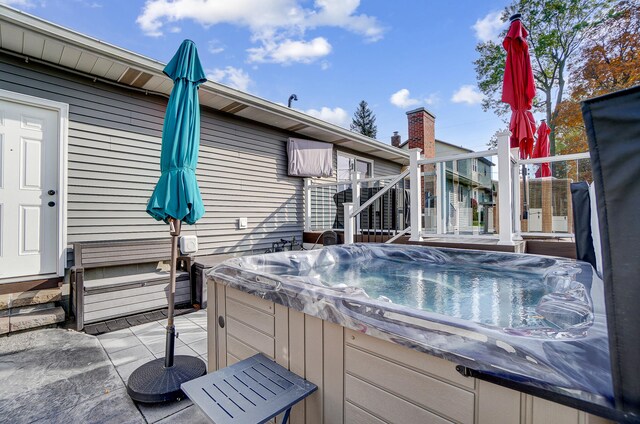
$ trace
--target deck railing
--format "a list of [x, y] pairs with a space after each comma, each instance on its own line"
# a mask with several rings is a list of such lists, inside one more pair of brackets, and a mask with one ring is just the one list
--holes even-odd
[[[336, 182], [329, 182], [318, 180], [305, 179], [305, 231], [322, 231], [330, 229], [344, 230], [343, 203], [354, 203], [360, 206], [387, 185], [392, 180], [398, 175], [362, 179], [352, 173], [351, 180]], [[353, 187], [356, 187], [355, 198]]]
[[[574, 232], [573, 221], [573, 214], [570, 189], [570, 183], [581, 181], [592, 182], [590, 157], [588, 152], [575, 154], [565, 155], [544, 158], [517, 160], [521, 178], [524, 171], [525, 178], [519, 179], [520, 210], [516, 217], [519, 225], [516, 229], [517, 233], [523, 236], [554, 237], [572, 237]], [[551, 177], [543, 177], [541, 169], [543, 164], [547, 164]]]
[[[498, 149], [436, 158], [421, 158], [419, 149], [411, 149], [409, 168], [401, 174], [379, 178], [360, 179], [354, 172], [350, 181], [328, 183], [305, 180], [305, 230], [343, 229], [345, 242], [362, 241], [392, 241], [405, 234], [410, 234], [410, 241], [420, 241], [425, 237], [495, 237], [499, 244], [512, 245], [524, 236], [573, 237], [570, 182], [591, 181], [591, 169], [588, 153], [556, 156], [547, 158], [520, 160], [516, 158], [517, 152], [509, 149], [509, 132], [499, 134]], [[539, 172], [542, 163], [547, 163], [551, 171], [551, 177], [543, 177]]]
[[419, 182], [418, 187], [421, 191], [417, 194], [422, 217], [418, 223], [421, 227], [420, 231], [422, 235], [452, 235], [461, 236], [466, 235], [497, 234], [496, 200], [499, 184], [497, 166], [495, 161], [496, 151], [489, 150], [445, 157], [417, 160]]
[[408, 178], [409, 170], [398, 175], [387, 177], [374, 187], [370, 187], [365, 180], [358, 180], [357, 175], [351, 185], [356, 188], [352, 196], [352, 201], [343, 203], [345, 240], [352, 240], [357, 239], [364, 242], [384, 242], [396, 237], [410, 227], [408, 216], [410, 212], [409, 203], [410, 196], [408, 190]]

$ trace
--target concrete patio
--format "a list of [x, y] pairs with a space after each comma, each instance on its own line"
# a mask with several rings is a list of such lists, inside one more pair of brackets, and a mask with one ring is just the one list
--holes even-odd
[[[14, 423], [173, 423], [177, 422], [204, 423], [208, 422], [193, 405], [189, 399], [158, 405], [146, 405], [133, 402], [126, 393], [126, 383], [131, 373], [139, 366], [153, 359], [164, 356], [165, 329], [166, 319], [94, 336], [57, 328], [20, 333], [0, 338], [0, 379], [3, 383], [0, 387], [0, 415], [3, 421]], [[175, 322], [178, 334], [176, 345], [176, 354], [198, 356], [206, 362], [206, 310], [176, 317]]]

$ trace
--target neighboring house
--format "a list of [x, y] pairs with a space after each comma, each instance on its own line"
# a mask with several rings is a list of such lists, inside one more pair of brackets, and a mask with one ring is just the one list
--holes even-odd
[[[29, 280], [56, 279], [68, 272], [71, 244], [82, 241], [168, 238], [168, 227], [146, 215], [145, 206], [159, 176], [159, 158], [164, 111], [173, 82], [162, 73], [164, 64], [4, 6], [0, 6], [0, 243], [0, 284]], [[286, 141], [290, 136], [334, 143], [334, 178], [340, 178], [352, 161], [367, 176], [397, 174], [408, 161], [408, 154], [393, 147], [264, 99], [209, 81], [200, 87], [201, 119], [201, 141], [197, 174], [207, 214], [194, 226], [185, 226], [182, 232], [199, 236], [199, 255], [260, 252], [282, 238], [303, 238], [303, 179], [287, 175]], [[247, 229], [238, 229], [238, 218], [248, 219]]]
[[[485, 158], [445, 162], [446, 177], [442, 188], [445, 194], [445, 200], [442, 204], [443, 214], [446, 218], [445, 232], [461, 233], [479, 231], [493, 232], [493, 211], [495, 190], [492, 177], [494, 163]], [[408, 139], [403, 142], [396, 131], [391, 138], [391, 145], [404, 150], [419, 148], [425, 158], [439, 158], [474, 152], [469, 149], [451, 144], [435, 138], [435, 115], [423, 107], [407, 112], [408, 124]], [[423, 182], [425, 194], [425, 223], [424, 227], [426, 231], [436, 231], [436, 187], [435, 170], [425, 168], [425, 177]]]

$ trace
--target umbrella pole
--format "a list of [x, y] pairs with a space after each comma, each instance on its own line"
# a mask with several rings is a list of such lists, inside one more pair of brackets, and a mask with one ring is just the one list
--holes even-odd
[[170, 286], [169, 290], [168, 305], [168, 321], [166, 329], [166, 340], [165, 363], [166, 368], [172, 367], [174, 361], [175, 339], [174, 312], [175, 295], [176, 273], [178, 250], [178, 237], [180, 236], [181, 226], [181, 221], [170, 218], [171, 250]]
[[178, 238], [180, 234], [181, 222], [172, 218], [169, 223], [172, 240], [170, 282], [170, 287], [168, 299], [168, 321], [166, 329], [166, 348], [165, 357], [156, 359], [139, 366], [130, 376], [127, 383], [127, 392], [133, 400], [145, 403], [156, 403], [176, 400], [185, 397], [181, 389], [181, 384], [206, 374], [206, 367], [203, 361], [199, 358], [187, 355], [180, 355], [174, 356], [175, 340], [174, 311], [176, 269], [178, 253]]
[[523, 194], [524, 192], [523, 201], [523, 208], [522, 219], [528, 219], [528, 194], [527, 190], [526, 181], [527, 170], [526, 165], [522, 165], [523, 181]]

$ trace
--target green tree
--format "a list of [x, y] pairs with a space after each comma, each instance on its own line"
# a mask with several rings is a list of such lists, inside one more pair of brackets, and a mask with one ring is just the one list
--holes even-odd
[[487, 143], [486, 144], [488, 150], [493, 150], [497, 149], [498, 143], [498, 136], [500, 132], [501, 131], [496, 131], [491, 137]]
[[375, 116], [369, 107], [366, 101], [362, 100], [359, 104], [354, 114], [350, 127], [351, 131], [358, 132], [364, 135], [375, 139], [377, 134], [376, 118]]
[[[610, 9], [610, 0], [515, 0], [504, 9], [503, 20], [507, 21], [512, 14], [521, 13], [523, 23], [529, 32], [528, 40], [534, 77], [539, 94], [534, 101], [534, 110], [543, 111], [551, 130], [549, 138], [551, 154], [555, 155], [556, 120], [565, 91], [567, 67], [576, 57], [585, 38], [599, 24]], [[489, 41], [477, 44], [476, 49], [480, 56], [474, 63], [479, 87], [485, 96], [482, 105], [485, 110], [492, 110], [500, 116], [506, 115], [509, 111], [509, 106], [501, 102], [502, 86], [506, 54], [501, 44]], [[506, 34], [506, 28], [501, 35], [501, 40]]]

